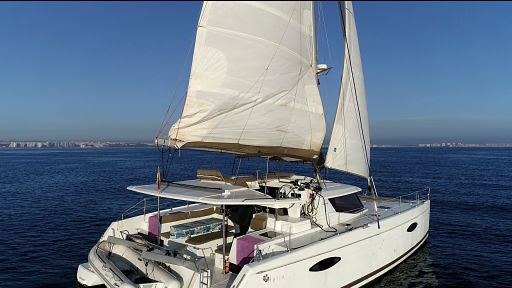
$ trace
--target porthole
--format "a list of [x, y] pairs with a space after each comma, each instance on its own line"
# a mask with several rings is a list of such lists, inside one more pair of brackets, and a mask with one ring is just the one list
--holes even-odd
[[326, 270], [330, 268], [336, 264], [341, 260], [341, 257], [329, 257], [318, 262], [312, 266], [309, 270], [309, 271], [313, 272], [317, 272]]
[[416, 222], [412, 223], [407, 229], [407, 232], [411, 232], [415, 230], [418, 224], [416, 223], [418, 222]]

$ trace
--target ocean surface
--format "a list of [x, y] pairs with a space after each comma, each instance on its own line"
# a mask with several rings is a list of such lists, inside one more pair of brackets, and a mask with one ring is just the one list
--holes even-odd
[[[157, 167], [161, 164], [161, 153], [155, 148], [109, 149], [33, 150], [0, 150], [0, 232], [0, 286], [5, 287], [79, 287], [76, 278], [77, 265], [87, 261], [88, 252], [109, 225], [145, 196], [125, 189], [129, 185], [155, 183]], [[512, 148], [374, 148], [371, 153], [371, 164], [379, 196], [394, 197], [427, 187], [431, 188], [431, 216], [429, 241], [404, 262], [385, 276], [372, 283], [371, 287], [512, 287]], [[197, 169], [216, 169], [230, 175], [234, 163], [232, 155], [218, 153], [184, 150], [173, 158], [167, 179], [178, 180], [194, 178]], [[311, 165], [270, 162], [270, 170], [312, 175]], [[327, 179], [365, 187], [365, 180], [333, 170], [325, 171]], [[266, 169], [266, 162], [261, 159], [244, 159], [240, 166], [240, 175], [259, 169], [263, 173]], [[180, 203], [164, 203], [170, 207]], [[131, 215], [141, 214], [140, 210]]]

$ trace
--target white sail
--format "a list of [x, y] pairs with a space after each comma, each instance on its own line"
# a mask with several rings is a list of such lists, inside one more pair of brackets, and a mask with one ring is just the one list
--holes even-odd
[[368, 117], [363, 73], [359, 47], [356, 26], [351, 2], [345, 2], [343, 11], [343, 15], [345, 30], [345, 49], [342, 78], [336, 114], [325, 164], [326, 167], [343, 171], [369, 178], [370, 145]]
[[314, 159], [319, 153], [325, 134], [325, 122], [322, 104], [317, 85], [316, 70], [316, 51], [314, 35], [314, 10], [312, 1], [293, 2], [204, 2], [199, 21], [187, 98], [181, 120], [177, 121], [169, 130], [169, 140], [179, 146], [239, 153], [249, 153], [296, 157], [302, 159]]

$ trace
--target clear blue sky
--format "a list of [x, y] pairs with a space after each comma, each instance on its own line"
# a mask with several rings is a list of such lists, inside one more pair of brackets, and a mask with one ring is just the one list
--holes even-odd
[[[189, 47], [195, 37], [195, 29], [202, 4], [198, 2], [147, 2], [7, 3], [0, 3], [0, 140], [49, 140], [53, 139], [86, 140], [133, 140], [152, 141], [158, 132], [180, 74]], [[474, 143], [512, 143], [512, 3], [461, 3], [355, 2], [354, 7], [358, 29], [366, 85], [372, 143], [407, 144], [438, 141]], [[335, 67], [333, 71], [321, 80], [320, 90], [323, 99], [328, 128], [334, 116], [342, 58], [340, 27], [336, 3], [322, 2], [320, 11], [324, 12], [327, 34], [322, 23], [319, 35], [319, 61]], [[185, 93], [186, 79], [181, 84], [177, 97]]]

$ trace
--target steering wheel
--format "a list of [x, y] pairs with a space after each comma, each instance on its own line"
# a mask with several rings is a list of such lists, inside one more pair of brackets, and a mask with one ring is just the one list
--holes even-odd
[[278, 192], [279, 194], [279, 198], [288, 198], [290, 197], [292, 192], [294, 192], [295, 188], [294, 186], [289, 184], [284, 184], [286, 185], [281, 186]]

